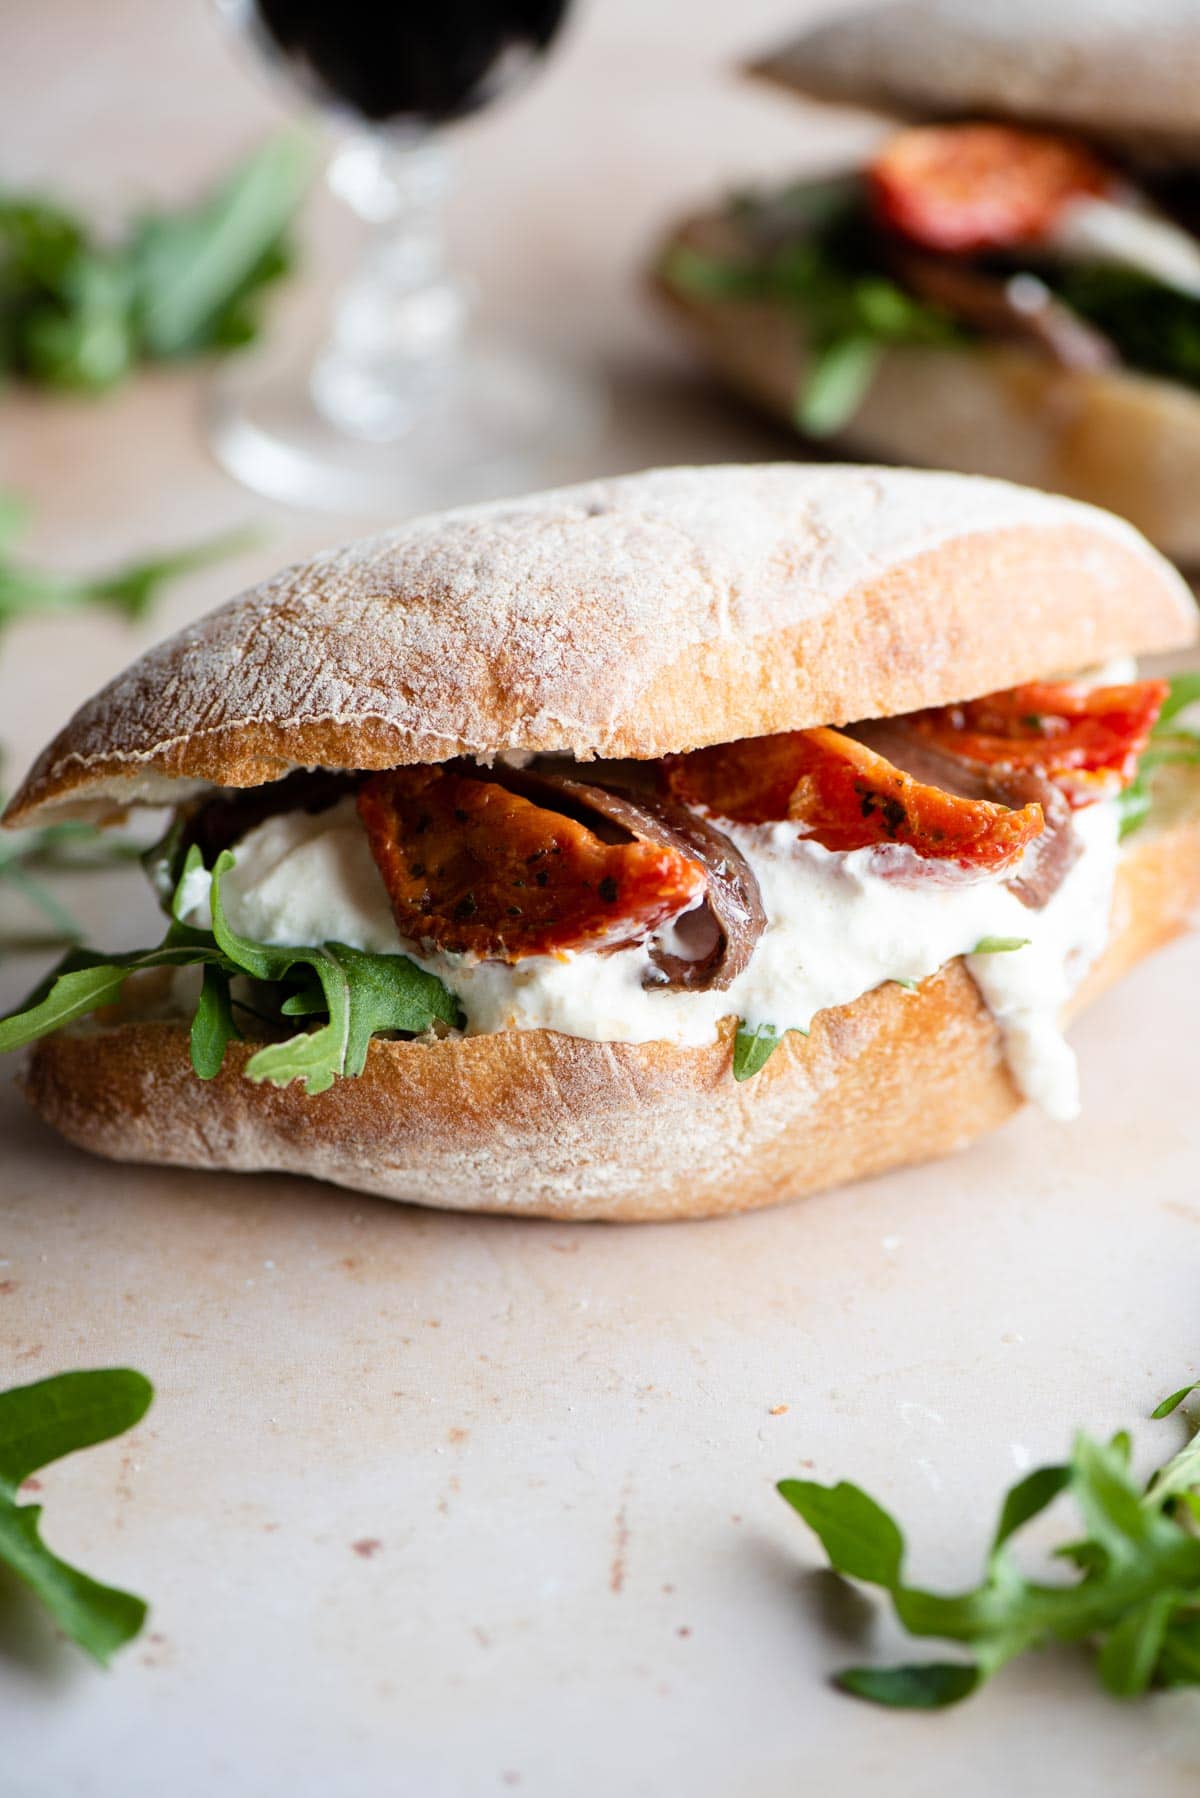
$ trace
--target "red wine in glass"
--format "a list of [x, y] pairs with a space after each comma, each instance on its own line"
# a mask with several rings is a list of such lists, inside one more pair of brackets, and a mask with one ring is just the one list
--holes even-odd
[[217, 0], [276, 71], [333, 117], [347, 135], [330, 168], [330, 185], [372, 228], [359, 267], [339, 297], [323, 347], [304, 369], [251, 365], [223, 376], [214, 404], [212, 440], [224, 466], [258, 491], [308, 507], [393, 514], [500, 493], [554, 477], [556, 454], [588, 432], [600, 413], [597, 393], [579, 376], [534, 350], [478, 341], [468, 330], [465, 291], [445, 270], [442, 217], [449, 176], [441, 128], [488, 105], [527, 79], [555, 38], [569, 0]]
[[275, 48], [301, 70], [307, 83], [330, 102], [345, 106], [375, 125], [400, 120], [431, 126], [451, 121], [488, 104], [527, 72], [532, 61], [546, 50], [566, 13], [566, 0], [426, 0], [426, 4], [407, 4], [402, 0], [256, 0], [259, 18]]

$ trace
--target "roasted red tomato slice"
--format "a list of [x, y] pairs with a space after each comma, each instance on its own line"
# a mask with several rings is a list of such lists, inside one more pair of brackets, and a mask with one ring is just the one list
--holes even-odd
[[887, 143], [868, 171], [868, 185], [874, 210], [882, 222], [915, 243], [934, 251], [963, 253], [1035, 242], [1048, 234], [1064, 207], [1073, 199], [1113, 188], [1114, 175], [1099, 158], [1069, 138], [987, 123], [916, 127], [901, 132]]
[[904, 722], [933, 745], [968, 760], [1008, 771], [1035, 771], [1055, 783], [1076, 808], [1113, 796], [1131, 782], [1169, 689], [1165, 681], [1145, 681], [1121, 685], [1089, 687], [1077, 682], [1033, 683], [960, 704], [914, 714]]
[[639, 840], [607, 843], [580, 822], [526, 800], [495, 782], [423, 766], [372, 775], [358, 791], [358, 808], [402, 935], [446, 950], [514, 961], [530, 955], [620, 945], [636, 939], [702, 898], [707, 883], [702, 867], [670, 847]]
[[675, 795], [718, 816], [742, 823], [794, 820], [827, 849], [845, 851], [891, 842], [908, 845], [921, 856], [992, 869], [1006, 868], [1044, 828], [1043, 812], [1035, 803], [1015, 810], [987, 801], [965, 799], [913, 779], [883, 757], [834, 729], [815, 729], [722, 745], [667, 760], [667, 778]]

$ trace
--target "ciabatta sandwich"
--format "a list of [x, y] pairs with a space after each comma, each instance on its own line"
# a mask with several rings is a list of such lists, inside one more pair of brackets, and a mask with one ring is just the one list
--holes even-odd
[[1128, 525], [1091, 508], [986, 480], [905, 471], [787, 465], [663, 470], [431, 518], [287, 571], [153, 649], [82, 709], [39, 759], [6, 814], [13, 827], [169, 805], [174, 821], [149, 864], [168, 919], [162, 943], [132, 957], [77, 950], [0, 1029], [0, 1049], [35, 1043], [24, 1086], [35, 1109], [74, 1142], [112, 1157], [206, 1168], [289, 1170], [428, 1205], [577, 1218], [681, 1218], [754, 1207], [963, 1145], [1032, 1097], [1061, 1117], [1077, 1108], [1074, 1061], [1061, 1032], [1066, 1012], [1184, 924], [1200, 893], [1200, 784], [1180, 691], [1137, 678], [1130, 657], [1191, 642], [1196, 612], [1181, 579]]
[[1177, 560], [1200, 566], [1200, 519], [1193, 501], [1200, 468], [1200, 38], [1192, 0], [1133, 0], [1117, 7], [1090, 0], [903, 0], [834, 19], [758, 63], [751, 72], [794, 94], [877, 107], [915, 123], [887, 134], [864, 166], [833, 178], [786, 183], [690, 218], [675, 231], [660, 261], [659, 289], [701, 353], [733, 385], [806, 433], [864, 455], [1006, 477], [1119, 510]]

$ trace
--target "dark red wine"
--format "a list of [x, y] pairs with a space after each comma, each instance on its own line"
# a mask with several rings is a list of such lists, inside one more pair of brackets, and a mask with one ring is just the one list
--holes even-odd
[[282, 54], [299, 65], [308, 81], [327, 97], [349, 106], [372, 122], [407, 121], [431, 124], [454, 118], [488, 103], [552, 40], [569, 0], [379, 0], [257, 0], [257, 11], [271, 41]]

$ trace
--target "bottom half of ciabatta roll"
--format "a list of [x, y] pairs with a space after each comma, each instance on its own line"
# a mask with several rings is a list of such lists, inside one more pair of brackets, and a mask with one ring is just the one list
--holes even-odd
[[[962, 345], [888, 347], [854, 416], [828, 440], [833, 449], [864, 458], [993, 476], [1084, 500], [1123, 515], [1177, 562], [1200, 567], [1200, 514], [1194, 498], [1200, 475], [1200, 394], [1169, 380], [1122, 369], [1066, 369], [1028, 350], [994, 340]], [[784, 303], [680, 290], [660, 278], [656, 288], [707, 364], [734, 390], [788, 424], [796, 423], [797, 403], [812, 365], [802, 316]], [[716, 213], [687, 221], [667, 248], [664, 261], [680, 248], [718, 256], [730, 236], [726, 215]]]
[[[738, 1084], [731, 1075], [732, 1019], [708, 1047], [594, 1042], [539, 1029], [432, 1041], [372, 1041], [364, 1073], [309, 1098], [298, 1084], [280, 1089], [248, 1082], [240, 1072], [255, 1045], [231, 1045], [218, 1078], [202, 1084], [191, 1071], [185, 1022], [122, 1014], [42, 1040], [33, 1051], [24, 1089], [37, 1112], [72, 1142], [112, 1158], [206, 1169], [292, 1171], [382, 1196], [431, 1206], [574, 1219], [642, 1220], [699, 1217], [756, 1208], [960, 1148], [1007, 1118], [1021, 1102], [1005, 1062], [1002, 1035], [960, 959], [910, 993], [890, 983], [816, 1017], [808, 1037], [789, 1033], [758, 1076]], [[1075, 998], [1082, 1004], [1187, 925], [1200, 903], [1200, 784], [1190, 769], [1167, 781], [1149, 822], [1128, 843], [1118, 872], [1108, 946]], [[137, 1003], [132, 982], [126, 1012]]]

